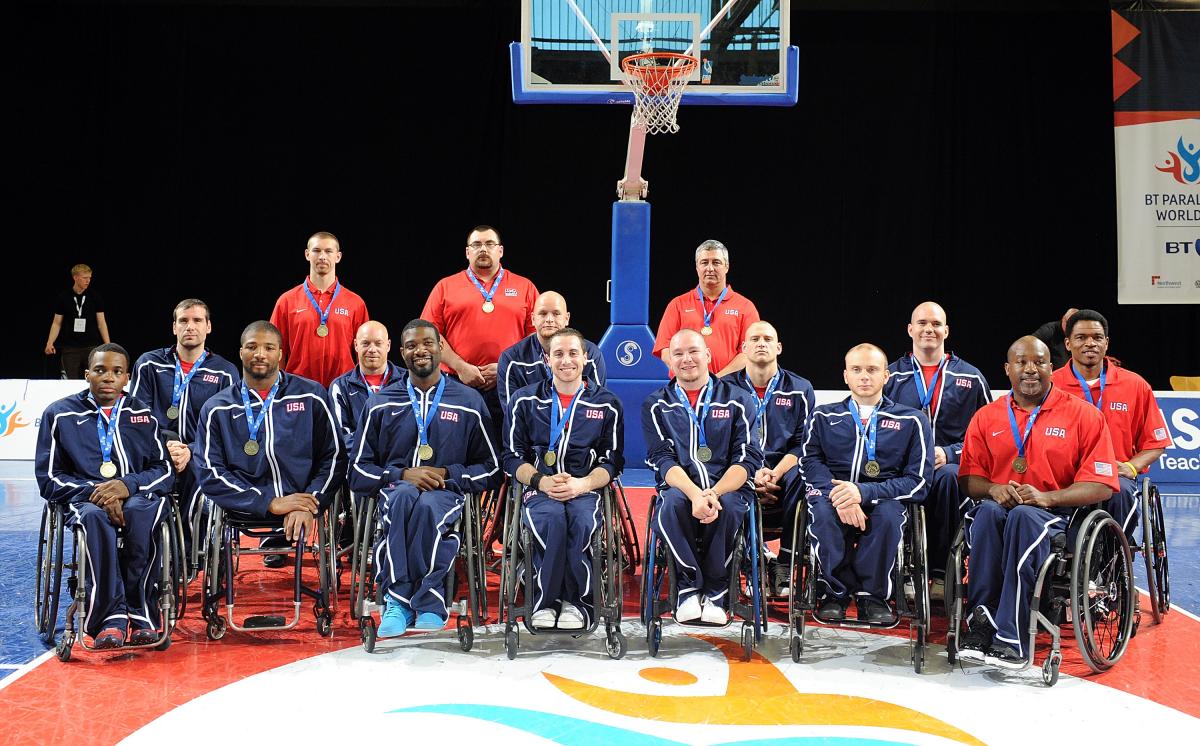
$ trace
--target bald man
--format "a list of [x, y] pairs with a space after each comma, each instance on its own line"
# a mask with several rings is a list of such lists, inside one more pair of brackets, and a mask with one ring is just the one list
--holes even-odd
[[395, 388], [404, 389], [404, 380], [408, 372], [388, 360], [391, 345], [388, 330], [383, 324], [377, 321], [367, 321], [358, 327], [354, 340], [354, 348], [359, 364], [353, 368], [339, 376], [330, 384], [329, 391], [343, 438], [347, 446], [347, 452], [352, 453], [356, 434], [369, 397], [373, 394]]
[[990, 389], [982, 373], [975, 367], [945, 349], [950, 330], [945, 310], [936, 302], [926, 301], [914, 308], [906, 331], [912, 340], [912, 351], [889, 366], [889, 378], [884, 388], [884, 395], [895, 402], [924, 412], [931, 422], [934, 447], [934, 476], [925, 503], [928, 560], [931, 572], [939, 576], [944, 574], [950, 545], [971, 501], [960, 492], [958, 485], [958, 466], [964, 434], [974, 413], [991, 401]]
[[745, 390], [756, 403], [751, 432], [764, 454], [764, 464], [753, 476], [754, 487], [762, 507], [764, 528], [782, 528], [778, 561], [773, 558], [769, 561], [773, 591], [779, 596], [789, 593], [793, 520], [795, 511], [803, 492], [803, 481], [799, 479], [798, 462], [803, 453], [803, 441], [811, 413], [815, 406], [815, 393], [809, 380], [778, 366], [778, 359], [784, 350], [777, 331], [769, 322], [759, 321], [748, 326], [741, 350], [747, 361], [746, 369], [726, 376], [724, 380]]
[[[569, 326], [570, 315], [565, 298], [557, 292], [548, 291], [538, 296], [530, 316], [535, 332], [505, 350], [500, 356], [497, 368], [497, 393], [505, 412], [509, 411], [511, 394], [525, 386], [550, 380], [551, 374], [547, 361], [550, 341], [556, 333]], [[589, 341], [585, 341], [586, 362], [583, 375], [586, 380], [600, 386], [605, 385], [606, 373], [603, 358], [598, 348]]]
[[841, 402], [816, 407], [806, 438], [800, 470], [808, 488], [809, 534], [818, 562], [821, 597], [816, 615], [819, 622], [843, 623], [850, 600], [856, 601], [858, 623], [885, 626], [896, 621], [889, 602], [894, 594], [894, 580], [903, 527], [908, 518], [906, 505], [923, 502], [933, 471], [933, 445], [928, 421], [921, 412], [894, 402], [881, 393], [889, 376], [886, 355], [874, 344], [860, 344], [846, 352], [844, 378], [851, 395]]
[[762, 465], [762, 450], [752, 434], [755, 405], [751, 396], [739, 387], [710, 375], [711, 356], [703, 336], [695, 330], [683, 329], [672, 336], [668, 346], [670, 364], [677, 377], [643, 401], [642, 424], [647, 451], [647, 462], [655, 469], [657, 488], [653, 528], [667, 545], [676, 569], [677, 593], [675, 617], [677, 622], [722, 625], [728, 623], [730, 564], [734, 538], [755, 496], [752, 478]]

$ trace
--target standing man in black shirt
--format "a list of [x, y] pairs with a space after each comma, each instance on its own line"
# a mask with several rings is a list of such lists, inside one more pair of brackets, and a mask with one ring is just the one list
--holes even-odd
[[[64, 291], [56, 296], [53, 308], [54, 313], [45, 350], [45, 355], [54, 355], [60, 351], [62, 368], [66, 378], [81, 379], [92, 349], [101, 344], [107, 344], [111, 341], [105, 318], [103, 301], [99, 294], [88, 290], [92, 277], [92, 270], [87, 264], [76, 264], [71, 270], [73, 285], [70, 291]], [[61, 342], [57, 349], [55, 344], [62, 333]]]

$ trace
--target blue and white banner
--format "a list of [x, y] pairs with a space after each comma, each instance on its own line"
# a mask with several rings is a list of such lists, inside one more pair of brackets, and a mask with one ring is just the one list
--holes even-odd
[[1148, 474], [1163, 492], [1170, 492], [1171, 485], [1191, 485], [1193, 489], [1184, 491], [1193, 492], [1200, 486], [1200, 392], [1156, 392], [1156, 397], [1167, 424], [1173, 443], [1150, 469]]

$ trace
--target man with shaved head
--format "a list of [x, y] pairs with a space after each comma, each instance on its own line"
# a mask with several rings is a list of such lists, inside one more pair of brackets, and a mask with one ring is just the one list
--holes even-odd
[[817, 557], [822, 595], [816, 615], [819, 622], [844, 622], [851, 598], [856, 602], [859, 623], [890, 626], [895, 620], [889, 601], [894, 592], [893, 580], [908, 504], [923, 502], [933, 473], [933, 447], [928, 421], [922, 413], [888, 399], [882, 392], [889, 375], [886, 356], [876, 345], [863, 343], [846, 352], [844, 378], [851, 394], [843, 401], [816, 407], [805, 441], [800, 470], [808, 488], [809, 534]]
[[[557, 292], [547, 291], [538, 296], [531, 314], [534, 332], [506, 349], [501, 353], [497, 367], [497, 395], [507, 414], [511, 406], [511, 394], [526, 386], [548, 380], [552, 377], [547, 360], [550, 340], [558, 331], [569, 327], [570, 316], [565, 298]], [[605, 364], [599, 349], [589, 341], [585, 341], [586, 364], [583, 373], [584, 378], [595, 385], [604, 386], [606, 378]]]
[[403, 388], [403, 379], [408, 374], [406, 370], [388, 360], [391, 344], [387, 328], [379, 321], [368, 321], [360, 326], [355, 334], [354, 347], [359, 364], [334, 380], [329, 388], [330, 394], [348, 453], [353, 453], [354, 438], [369, 396], [382, 390], [398, 387]]
[[946, 341], [950, 334], [946, 313], [939, 304], [927, 300], [913, 309], [907, 331], [912, 341], [912, 351], [889, 366], [889, 378], [884, 388], [884, 395], [898, 403], [924, 412], [930, 421], [933, 435], [935, 472], [925, 504], [929, 564], [932, 572], [942, 575], [951, 543], [964, 514], [971, 503], [958, 489], [958, 464], [966, 428], [976, 411], [991, 401], [989, 386], [979, 370], [946, 349]]
[[793, 519], [803, 488], [797, 466], [803, 451], [803, 441], [810, 415], [815, 405], [815, 393], [809, 380], [779, 366], [778, 359], [783, 350], [777, 330], [769, 322], [759, 321], [748, 326], [741, 350], [748, 360], [745, 370], [730, 374], [724, 380], [745, 390], [755, 402], [752, 434], [764, 454], [764, 463], [753, 476], [754, 487], [762, 507], [764, 527], [782, 528], [778, 560], [770, 559], [773, 592], [781, 596], [789, 592]]
[[751, 396], [739, 387], [710, 375], [711, 356], [702, 335], [695, 330], [685, 329], [673, 334], [668, 345], [669, 363], [677, 376], [643, 401], [642, 424], [648, 458], [656, 474], [655, 529], [667, 544], [676, 569], [677, 589], [676, 621], [682, 623], [727, 624], [730, 561], [734, 538], [754, 497], [753, 477], [762, 466], [762, 451], [752, 432], [756, 407]]
[[1017, 670], [1031, 658], [1029, 628], [1030, 602], [1037, 572], [1051, 550], [1052, 539], [1065, 531], [1076, 507], [1103, 502], [1119, 489], [1117, 468], [1107, 425], [1098, 409], [1052, 385], [1052, 358], [1046, 345], [1036, 337], [1026, 336], [1015, 341], [1008, 350], [1005, 371], [1013, 387], [1008, 395], [981, 408], [968, 427], [959, 469], [961, 489], [976, 503], [967, 516], [967, 538], [970, 548], [967, 630], [958, 642], [959, 657]]

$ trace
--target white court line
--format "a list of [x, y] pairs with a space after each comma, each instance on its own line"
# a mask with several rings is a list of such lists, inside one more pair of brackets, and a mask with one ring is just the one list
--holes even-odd
[[17, 669], [21, 668], [23, 664], [0, 664], [0, 669]]
[[35, 668], [43, 662], [50, 659], [54, 656], [54, 650], [49, 650], [31, 661], [25, 664], [18, 666], [13, 674], [0, 679], [0, 691]]

